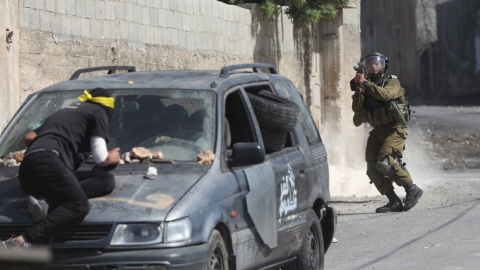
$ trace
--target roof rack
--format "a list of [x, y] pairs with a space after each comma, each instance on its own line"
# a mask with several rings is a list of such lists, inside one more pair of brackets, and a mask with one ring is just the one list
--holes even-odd
[[278, 74], [278, 73], [276, 69], [272, 64], [258, 63], [254, 63], [250, 64], [246, 64], [234, 65], [226, 66], [221, 69], [220, 77], [228, 78], [230, 74], [230, 71], [241, 69], [249, 68], [253, 68], [253, 71], [257, 73], [261, 73], [263, 72], [259, 69], [262, 68], [268, 68], [271, 74]]
[[83, 73], [93, 72], [97, 71], [108, 70], [108, 74], [115, 74], [117, 70], [126, 70], [129, 72], [135, 72], [136, 70], [135, 66], [99, 66], [97, 67], [93, 67], [80, 69], [76, 70], [70, 78], [69, 80], [73, 80], [78, 79], [79, 76]]

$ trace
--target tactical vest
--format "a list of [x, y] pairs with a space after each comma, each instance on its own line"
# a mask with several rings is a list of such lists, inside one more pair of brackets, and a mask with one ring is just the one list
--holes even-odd
[[[367, 92], [365, 92], [364, 107], [364, 121], [369, 123], [374, 128], [390, 125], [392, 124], [405, 125], [409, 119], [408, 107], [407, 104], [400, 99], [401, 98], [387, 101], [381, 101], [374, 98]], [[390, 75], [382, 81], [377, 84], [378, 85], [384, 86], [389, 78], [397, 78], [393, 75]], [[406, 100], [405, 93], [404, 95], [404, 100]]]

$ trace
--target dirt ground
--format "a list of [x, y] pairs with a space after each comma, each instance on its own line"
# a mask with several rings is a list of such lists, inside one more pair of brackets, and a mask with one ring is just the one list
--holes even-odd
[[431, 158], [424, 162], [434, 168], [439, 168], [445, 171], [457, 170], [480, 169], [480, 107], [420, 107], [415, 114], [415, 118], [410, 123], [409, 127], [412, 131], [409, 140], [412, 140], [412, 144], [420, 146], [421, 150], [425, 151]]
[[[415, 211], [438, 208], [480, 198], [480, 107], [450, 107], [420, 106], [414, 108], [416, 112], [408, 125], [408, 137], [404, 159], [415, 183], [424, 190], [424, 194], [417, 206], [409, 211]], [[363, 213], [374, 213], [376, 208], [384, 205], [387, 201], [386, 196], [379, 196], [373, 185], [359, 184], [358, 193], [345, 195], [331, 187], [332, 205], [336, 208], [339, 215], [339, 221], [353, 215]], [[369, 180], [364, 174], [366, 169], [362, 169], [361, 177], [355, 175], [362, 183]], [[404, 188], [396, 186], [395, 190], [400, 197], [405, 196]]]

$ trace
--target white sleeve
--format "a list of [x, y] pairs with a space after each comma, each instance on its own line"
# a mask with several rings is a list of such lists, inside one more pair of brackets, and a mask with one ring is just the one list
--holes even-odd
[[91, 147], [92, 155], [93, 159], [96, 164], [100, 164], [107, 159], [108, 155], [107, 147], [105, 139], [99, 136], [96, 136], [91, 138]]

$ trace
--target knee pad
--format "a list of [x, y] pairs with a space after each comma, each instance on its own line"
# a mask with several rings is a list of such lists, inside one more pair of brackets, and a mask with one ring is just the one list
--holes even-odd
[[391, 156], [387, 153], [380, 153], [379, 155], [378, 153], [375, 169], [381, 174], [390, 178], [392, 178], [395, 174], [394, 168], [393, 167], [389, 162], [389, 156]]
[[377, 171], [376, 166], [377, 161], [375, 160], [371, 160], [367, 162], [367, 175], [371, 181], [371, 182], [377, 186], [381, 185], [383, 181], [383, 175], [382, 175]]

